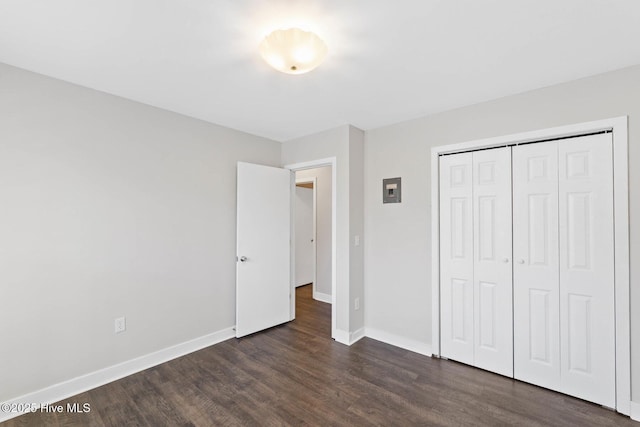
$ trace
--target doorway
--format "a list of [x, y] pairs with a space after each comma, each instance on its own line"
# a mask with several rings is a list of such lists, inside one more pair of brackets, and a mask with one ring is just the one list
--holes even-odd
[[[312, 184], [313, 188], [306, 188], [315, 192], [315, 207], [312, 211], [313, 220], [315, 231], [307, 235], [306, 242], [304, 236], [299, 236], [295, 226], [297, 222], [295, 205], [292, 210], [294, 215], [292, 230], [294, 247], [292, 252], [291, 273], [292, 280], [291, 299], [291, 319], [295, 319], [295, 302], [296, 288], [307, 283], [312, 283], [312, 296], [315, 301], [331, 304], [331, 337], [335, 339], [336, 321], [336, 221], [336, 177], [335, 158], [330, 158], [284, 166], [295, 173], [295, 179], [292, 188], [292, 197], [294, 201], [294, 206], [298, 198], [298, 191], [304, 195], [305, 188], [297, 184]], [[308, 267], [309, 263], [296, 259], [299, 255], [298, 244], [307, 246], [306, 254], [315, 247], [315, 255], [311, 255], [314, 259], [310, 264], [314, 266], [312, 275], [306, 272], [298, 273], [299, 264], [303, 269]], [[313, 277], [311, 282], [307, 281], [304, 277]], [[303, 248], [302, 254], [306, 253]], [[299, 238], [303, 240], [299, 243]]]
[[295, 244], [295, 284], [296, 288], [308, 285], [312, 285], [315, 292], [316, 284], [316, 217], [317, 213], [316, 198], [317, 180], [315, 176], [310, 178], [301, 178], [296, 175], [296, 185], [294, 198]]
[[296, 184], [294, 202], [295, 220], [295, 273], [296, 287], [312, 283], [312, 299], [326, 303], [331, 303], [332, 292], [331, 287], [332, 262], [331, 257], [332, 228], [332, 173], [330, 166], [296, 171]]

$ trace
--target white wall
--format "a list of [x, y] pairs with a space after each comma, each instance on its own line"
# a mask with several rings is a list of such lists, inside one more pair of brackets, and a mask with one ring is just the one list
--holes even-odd
[[[430, 147], [435, 146], [626, 115], [629, 119], [631, 281], [632, 383], [634, 402], [640, 402], [640, 299], [640, 265], [632, 261], [640, 258], [640, 168], [636, 167], [640, 162], [640, 65], [621, 70], [483, 103], [366, 132], [365, 153], [365, 176], [366, 290], [367, 304], [365, 324], [370, 328], [382, 330], [391, 335], [426, 343], [431, 343], [430, 214]], [[402, 203], [382, 205], [381, 182], [383, 178], [402, 176]]]
[[[281, 144], [0, 64], [0, 326], [0, 402], [84, 374], [233, 326], [235, 319], [235, 198], [236, 162], [240, 160], [278, 166]], [[114, 336], [114, 317], [127, 315], [127, 332]]]
[[[363, 137], [363, 132], [347, 125], [282, 143], [282, 164], [287, 165], [329, 158], [336, 158], [336, 200], [337, 221], [336, 228], [337, 240], [336, 244], [337, 250], [337, 289], [335, 297], [336, 301], [336, 340], [345, 343], [350, 342], [350, 333], [363, 327], [363, 323], [359, 324], [357, 316], [352, 321], [350, 311], [352, 299], [358, 297], [362, 299], [363, 283], [358, 283], [359, 278], [356, 272], [354, 277], [351, 269], [363, 269], [363, 263], [356, 258], [351, 264], [351, 243], [350, 232], [352, 225], [356, 226], [358, 219], [358, 213], [351, 214], [351, 209], [364, 209], [357, 206], [359, 200], [355, 192], [362, 193], [363, 188], [356, 183], [350, 185], [351, 173], [351, 163], [350, 153], [358, 151], [357, 145], [362, 145]], [[363, 170], [357, 163], [362, 161], [355, 159], [353, 169]]]
[[332, 172], [331, 167], [323, 167], [297, 171], [295, 179], [316, 178], [316, 287], [316, 291], [326, 296], [331, 296], [331, 276], [332, 272], [331, 267], [332, 211]]

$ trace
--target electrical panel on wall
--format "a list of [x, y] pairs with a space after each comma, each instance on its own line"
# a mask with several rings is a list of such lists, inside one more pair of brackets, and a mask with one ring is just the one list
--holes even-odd
[[401, 178], [399, 177], [397, 178], [393, 178], [383, 179], [383, 203], [401, 203]]

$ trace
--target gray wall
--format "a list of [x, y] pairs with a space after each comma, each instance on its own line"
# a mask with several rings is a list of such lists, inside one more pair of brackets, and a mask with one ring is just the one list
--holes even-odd
[[[364, 290], [364, 243], [365, 239], [364, 232], [364, 216], [365, 212], [364, 203], [364, 132], [350, 125], [349, 130], [349, 177], [350, 196], [349, 200], [350, 214], [350, 226], [349, 230], [350, 248], [350, 297], [349, 301], [350, 323], [350, 333], [360, 332], [364, 333], [364, 314], [366, 304]], [[357, 298], [360, 302], [357, 310], [355, 303]]]
[[[0, 401], [233, 326], [235, 322], [235, 280], [236, 162], [240, 160], [278, 166], [281, 144], [0, 64], [0, 326]], [[127, 333], [114, 335], [114, 317], [127, 315]]]
[[[632, 261], [640, 258], [640, 167], [640, 97], [640, 65], [629, 68], [504, 98], [365, 132], [365, 232], [367, 236], [365, 247], [367, 311], [365, 321], [367, 328], [374, 328], [408, 340], [431, 342], [431, 311], [430, 148], [434, 146], [627, 115], [629, 119], [631, 281], [632, 385], [634, 401], [640, 402], [640, 299], [640, 264]], [[401, 204], [383, 205], [381, 199], [381, 182], [383, 178], [402, 176], [403, 191]]]
[[332, 290], [332, 284], [331, 280], [332, 270], [331, 260], [332, 236], [332, 172], [331, 167], [323, 167], [297, 171], [296, 174], [296, 179], [316, 177], [316, 287], [316, 291], [326, 295], [331, 296]]

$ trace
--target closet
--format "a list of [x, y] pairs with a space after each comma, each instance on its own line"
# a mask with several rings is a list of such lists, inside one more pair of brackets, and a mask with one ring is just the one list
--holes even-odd
[[441, 353], [444, 357], [611, 407], [615, 407], [615, 348], [613, 166], [611, 132], [440, 156], [440, 325]]

